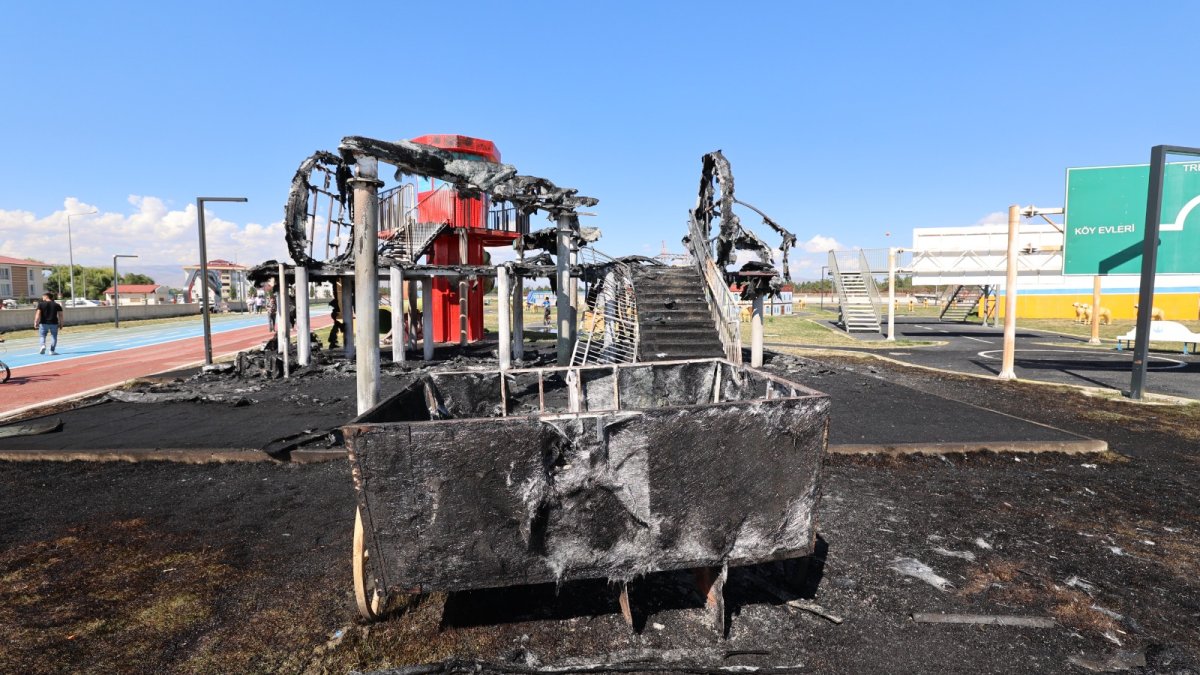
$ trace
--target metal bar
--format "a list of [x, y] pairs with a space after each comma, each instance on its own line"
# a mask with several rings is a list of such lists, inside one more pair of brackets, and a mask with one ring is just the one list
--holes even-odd
[[[1161, 218], [1163, 180], [1168, 146], [1159, 145], [1152, 148], [1147, 199], [1147, 207], [1143, 239], [1139, 296], [1131, 377], [1130, 398], [1136, 400], [1143, 398], [1147, 367], [1150, 325], [1152, 319], [1153, 301]], [[1097, 315], [1099, 307], [1093, 307], [1093, 316]]]
[[763, 319], [764, 303], [762, 295], [754, 296], [751, 324], [751, 367], [761, 367], [763, 362]]
[[[461, 277], [458, 284], [459, 294], [459, 322], [460, 332], [459, 341], [461, 346], [467, 346], [469, 339], [469, 294], [470, 286], [468, 278]], [[465, 229], [459, 231], [459, 263], [468, 264], [468, 248], [467, 233]]]
[[[523, 283], [523, 277], [517, 274], [513, 284], [513, 333], [512, 348], [514, 359], [523, 360], [523, 355], [525, 299]], [[524, 262], [524, 251], [520, 251], [519, 256], [520, 261]]]
[[1101, 343], [1099, 336], [1099, 326], [1101, 295], [1102, 287], [1101, 288], [1102, 277], [1098, 275], [1093, 277], [1093, 289], [1091, 327], [1091, 333], [1089, 343], [1097, 345]]
[[355, 339], [356, 329], [354, 295], [354, 277], [342, 278], [341, 287], [340, 309], [344, 328], [343, 339], [343, 354], [348, 359], [352, 359], [355, 354]]
[[557, 290], [557, 362], [559, 366], [569, 365], [573, 348], [570, 338], [570, 327], [574, 320], [569, 296], [571, 279], [569, 271], [570, 249], [570, 235], [573, 223], [577, 222], [577, 217], [573, 214], [566, 213], [558, 215], [557, 228], [556, 274]]

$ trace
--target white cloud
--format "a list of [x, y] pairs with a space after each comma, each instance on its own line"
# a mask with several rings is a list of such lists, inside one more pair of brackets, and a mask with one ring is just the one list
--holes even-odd
[[[76, 264], [107, 265], [115, 253], [139, 255], [139, 265], [190, 265], [199, 262], [199, 249], [195, 206], [191, 203], [181, 210], [170, 210], [161, 198], [150, 196], [131, 195], [128, 199], [131, 208], [129, 212], [107, 212], [71, 216], [71, 246]], [[84, 214], [96, 208], [73, 197], [67, 197], [62, 210], [40, 216], [28, 211], [0, 209], [0, 254], [16, 257], [32, 258], [63, 265], [69, 260], [67, 214]], [[249, 223], [241, 224], [215, 216], [210, 207], [206, 211], [206, 245], [209, 259], [235, 260], [242, 264], [253, 265], [268, 259], [283, 259], [287, 257], [282, 222], [267, 224]]]
[[1008, 216], [1006, 212], [992, 212], [981, 218], [974, 225], [1003, 225], [1008, 223]]
[[817, 234], [808, 240], [798, 244], [798, 248], [808, 253], [826, 253], [831, 250], [841, 250], [843, 247], [836, 239]]

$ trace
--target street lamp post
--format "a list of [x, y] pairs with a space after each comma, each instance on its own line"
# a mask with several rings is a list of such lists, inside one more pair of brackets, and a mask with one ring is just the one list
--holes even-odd
[[97, 213], [97, 208], [85, 213], [73, 214], [67, 213], [68, 231], [70, 283], [71, 298], [73, 306], [76, 298], [74, 278], [73, 247], [71, 223], [71, 217], [74, 215], [89, 215]]
[[197, 209], [199, 245], [200, 256], [201, 294], [203, 325], [205, 357], [206, 365], [212, 365], [212, 349], [208, 286], [208, 273], [204, 209], [204, 202], [248, 202], [246, 197], [198, 197], [196, 201]]
[[118, 262], [118, 258], [137, 258], [137, 255], [127, 254], [117, 254], [113, 256], [113, 279], [114, 300], [113, 304], [114, 308], [114, 318], [115, 328], [119, 328], [119, 285]]

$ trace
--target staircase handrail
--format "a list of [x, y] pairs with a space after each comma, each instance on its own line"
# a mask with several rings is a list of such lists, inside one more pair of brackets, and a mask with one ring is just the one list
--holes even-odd
[[860, 272], [867, 290], [875, 316], [876, 322], [881, 322], [883, 304], [883, 300], [871, 271], [871, 267], [864, 251], [859, 248], [860, 266]]
[[842, 281], [842, 275], [838, 260], [837, 252], [832, 250], [828, 254], [828, 266], [834, 281], [834, 288], [838, 294], [839, 322], [846, 328], [845, 308], [848, 303], [848, 299]]
[[729, 289], [723, 271], [718, 268], [713, 258], [708, 235], [703, 229], [692, 212], [689, 219], [689, 233], [687, 244], [697, 270], [704, 280], [705, 296], [722, 344], [727, 359], [736, 364], [742, 364], [740, 308], [736, 299]]

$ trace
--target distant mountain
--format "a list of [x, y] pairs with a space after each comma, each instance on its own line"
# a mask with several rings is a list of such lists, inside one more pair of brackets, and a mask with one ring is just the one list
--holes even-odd
[[177, 288], [183, 287], [187, 277], [181, 265], [145, 264], [141, 264], [135, 259], [121, 259], [119, 263], [119, 272], [123, 275], [130, 272], [145, 275], [153, 279], [156, 284]]

